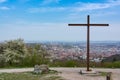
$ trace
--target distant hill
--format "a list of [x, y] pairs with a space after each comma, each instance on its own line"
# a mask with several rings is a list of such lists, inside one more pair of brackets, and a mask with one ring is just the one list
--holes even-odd
[[120, 54], [116, 54], [109, 57], [105, 57], [107, 58], [103, 59], [103, 62], [111, 62], [120, 61]]

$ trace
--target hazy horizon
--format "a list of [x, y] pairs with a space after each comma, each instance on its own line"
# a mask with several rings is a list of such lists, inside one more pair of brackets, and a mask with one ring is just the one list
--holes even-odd
[[[87, 43], [87, 39], [86, 41], [65, 41], [61, 40], [57, 41], [53, 40], [49, 41], [51, 40], [43, 40], [45, 41], [37, 40], [25, 40], [23, 39], [25, 43], [40, 43], [53, 42], [53, 43], [56, 42], [54, 43], [59, 42], [63, 42], [68, 43], [66, 42], [70, 43], [68, 42], [72, 43], [70, 42], [77, 43]], [[120, 41], [119, 41], [115, 40], [117, 41], [107, 40], [102, 40], [104, 41], [100, 40], [102, 41], [98, 40], [100, 41], [90, 41], [90, 43], [113, 43], [120, 42]], [[11, 40], [6, 40], [0, 41], [1, 42], [3, 42], [13, 40], [18, 40], [16, 39], [9, 39]], [[20, 39], [19, 37], [18, 39]]]

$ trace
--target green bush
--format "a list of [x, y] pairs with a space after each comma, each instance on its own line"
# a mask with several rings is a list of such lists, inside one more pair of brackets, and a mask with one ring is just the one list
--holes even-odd
[[117, 61], [113, 62], [103, 62], [101, 67], [110, 68], [120, 68], [120, 61]]
[[16, 39], [18, 40], [14, 40], [6, 41], [0, 44], [0, 67], [32, 67], [37, 64], [39, 65], [40, 64], [45, 64], [49, 62], [49, 59], [45, 57], [48, 55], [46, 50], [42, 48], [40, 44], [38, 45], [36, 44], [27, 46], [22, 39]]

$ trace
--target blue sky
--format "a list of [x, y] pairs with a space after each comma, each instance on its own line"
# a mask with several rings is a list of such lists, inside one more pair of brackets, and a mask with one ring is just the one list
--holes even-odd
[[108, 23], [111, 25], [108, 27], [92, 27], [91, 25], [91, 40], [94, 41], [120, 41], [120, 0], [0, 0], [0, 41], [15, 39], [20, 38], [24, 39], [26, 41], [85, 41], [86, 39], [86, 27], [72, 27], [68, 26], [68, 23], [86, 23], [87, 14], [88, 15], [90, 15], [91, 21], [91, 23]]

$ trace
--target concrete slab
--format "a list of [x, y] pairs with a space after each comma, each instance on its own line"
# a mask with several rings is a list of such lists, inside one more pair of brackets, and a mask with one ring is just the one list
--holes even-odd
[[98, 72], [94, 70], [89, 71], [85, 70], [80, 70], [80, 74], [98, 74]]

